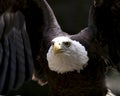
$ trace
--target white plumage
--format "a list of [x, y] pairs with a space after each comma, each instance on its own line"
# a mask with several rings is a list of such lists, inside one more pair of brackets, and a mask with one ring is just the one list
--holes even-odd
[[[52, 40], [52, 42], [59, 44], [60, 44], [60, 46], [62, 50], [62, 51], [56, 54], [54, 54], [53, 45], [49, 48], [47, 55], [48, 65], [50, 69], [50, 70], [55, 71], [58, 73], [62, 73], [60, 74], [72, 71], [76, 71], [75, 70], [79, 72], [86, 66], [89, 59], [87, 55], [87, 51], [86, 51], [84, 46], [83, 46], [78, 42], [74, 40], [72, 40], [67, 37], [58, 37]], [[64, 42], [69, 42], [70, 44], [70, 46], [68, 47], [64, 45]]]

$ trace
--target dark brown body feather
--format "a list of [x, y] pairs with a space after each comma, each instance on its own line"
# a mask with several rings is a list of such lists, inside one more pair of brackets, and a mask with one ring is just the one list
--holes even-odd
[[[87, 34], [91, 31], [87, 28], [84, 31], [83, 29], [84, 35], [80, 38], [81, 35], [79, 35], [76, 39], [76, 35], [70, 37], [75, 40], [79, 40], [79, 42], [84, 45], [89, 53], [88, 54], [90, 60], [89, 61], [87, 67], [80, 71], [80, 73], [75, 72], [77, 71], [71, 72], [70, 72], [62, 74], [58, 74], [57, 72], [51, 71], [48, 67], [48, 63], [46, 59], [46, 55], [40, 55], [40, 63], [43, 65], [46, 78], [47, 79], [49, 83], [50, 89], [52, 95], [50, 96], [105, 96], [105, 95], [107, 91], [105, 84], [105, 69], [106, 65], [103, 59], [100, 55], [98, 50], [100, 50], [97, 47], [93, 46], [90, 45], [96, 45], [95, 42], [91, 42], [96, 38], [92, 37], [94, 35], [89, 36], [84, 34]], [[42, 45], [43, 47], [41, 48], [40, 53], [43, 54], [47, 54], [48, 49], [45, 52], [44, 48], [48, 48], [50, 47], [50, 44], [49, 44], [52, 39], [46, 43], [45, 44], [46, 40]], [[88, 39], [89, 39], [89, 41], [85, 41]], [[82, 32], [81, 33], [82, 35]], [[87, 39], [84, 39], [85, 38]], [[91, 51], [92, 50], [94, 51]]]

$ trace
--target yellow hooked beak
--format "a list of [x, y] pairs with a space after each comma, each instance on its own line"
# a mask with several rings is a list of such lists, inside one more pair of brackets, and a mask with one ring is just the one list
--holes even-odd
[[57, 43], [56, 42], [53, 46], [53, 50], [54, 54], [61, 53], [62, 51], [62, 45]]

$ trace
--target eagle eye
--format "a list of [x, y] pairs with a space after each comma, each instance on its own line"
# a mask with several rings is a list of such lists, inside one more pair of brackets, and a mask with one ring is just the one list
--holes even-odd
[[51, 45], [53, 46], [54, 45], [54, 41], [51, 41]]
[[63, 43], [66, 47], [70, 47], [71, 43], [69, 42], [63, 42]]

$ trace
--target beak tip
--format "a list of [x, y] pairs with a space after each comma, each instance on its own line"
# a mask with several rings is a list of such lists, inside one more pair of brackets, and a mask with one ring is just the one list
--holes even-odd
[[54, 54], [60, 53], [61, 51], [61, 46], [56, 44], [53, 46], [53, 50]]

